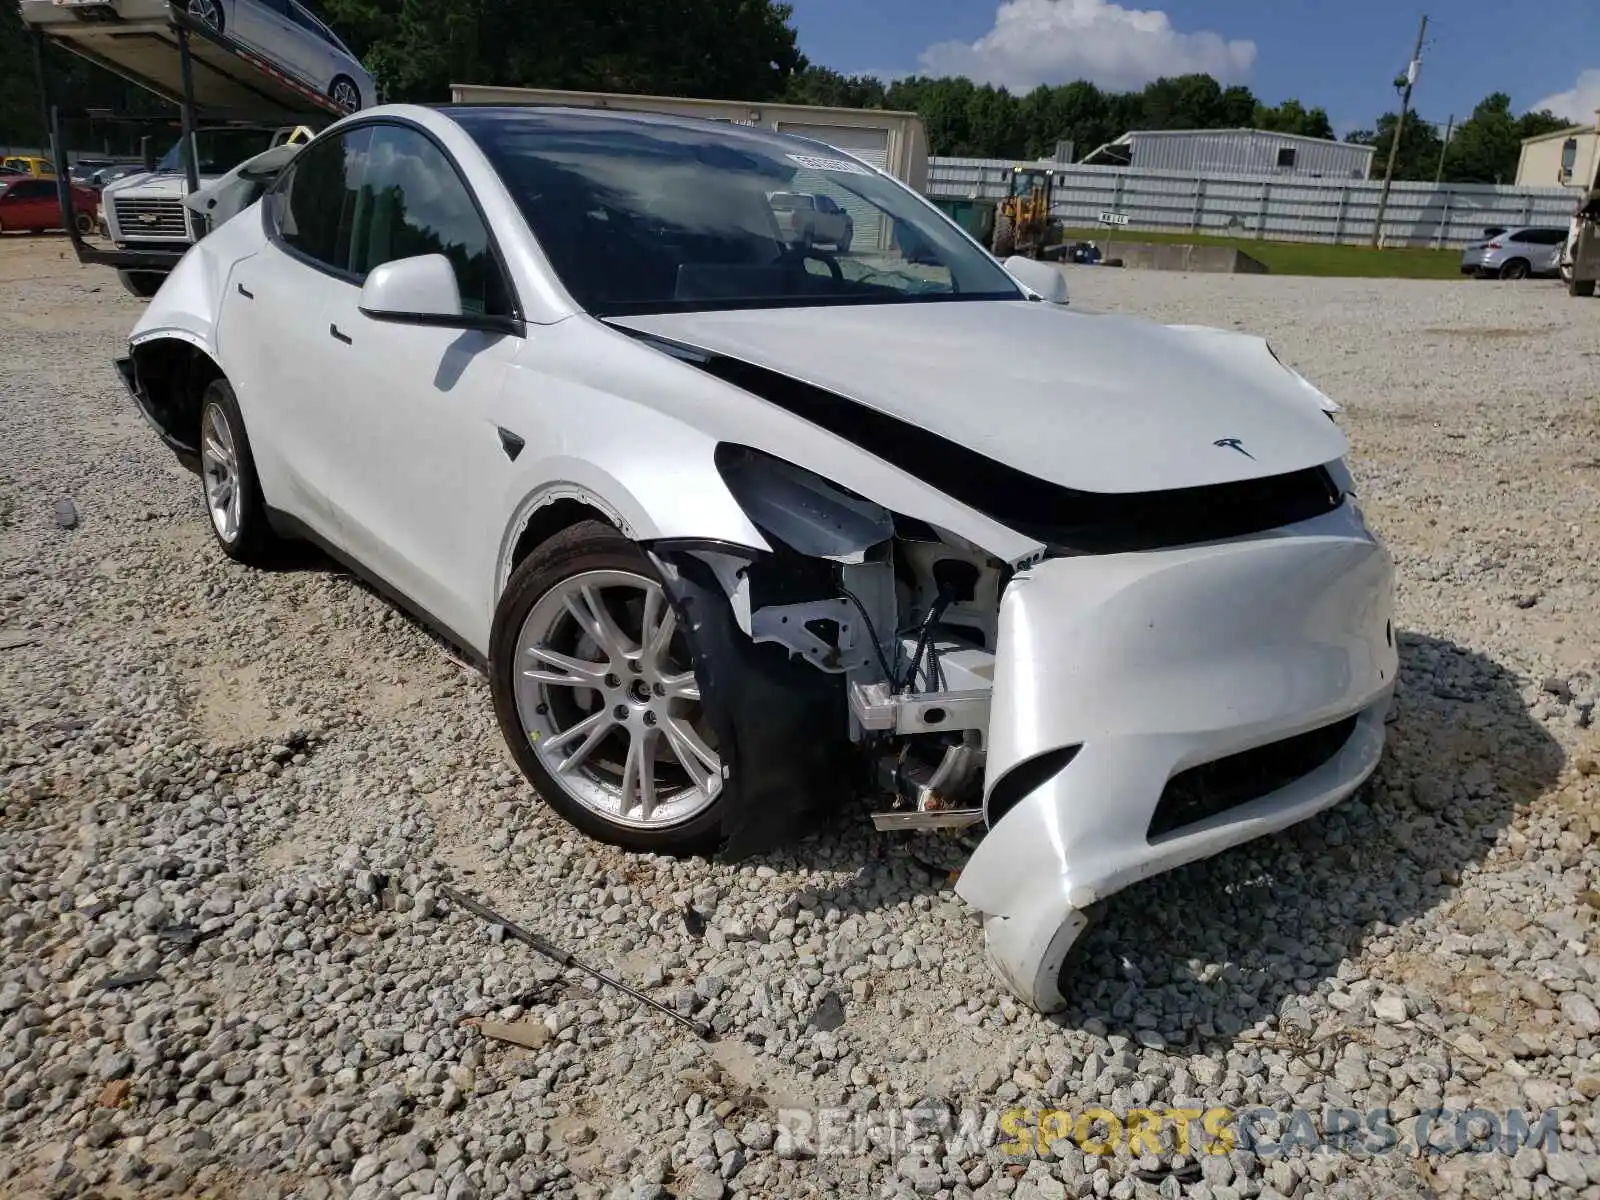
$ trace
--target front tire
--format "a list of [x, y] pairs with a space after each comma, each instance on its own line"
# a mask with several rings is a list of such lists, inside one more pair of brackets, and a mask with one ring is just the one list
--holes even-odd
[[118, 270], [119, 280], [129, 294], [140, 299], [149, 299], [156, 295], [165, 279], [165, 275], [158, 272], [147, 272]]
[[202, 492], [216, 541], [227, 556], [246, 565], [268, 566], [278, 545], [269, 524], [249, 442], [233, 389], [225, 379], [214, 379], [202, 393], [199, 434]]
[[636, 851], [681, 855], [711, 851], [719, 839], [725, 795], [721, 766], [688, 651], [654, 565], [635, 543], [600, 522], [583, 522], [536, 548], [514, 571], [497, 608], [491, 632], [490, 677], [497, 718], [516, 763], [547, 803], [571, 824], [593, 838]]
[[93, 216], [86, 212], [79, 211], [74, 214], [73, 219], [75, 227], [80, 236], [89, 236], [94, 233], [96, 226]]

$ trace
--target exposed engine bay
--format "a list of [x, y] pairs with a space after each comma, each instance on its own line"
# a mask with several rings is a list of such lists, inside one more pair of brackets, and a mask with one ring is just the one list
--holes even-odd
[[690, 554], [714, 572], [740, 630], [753, 644], [781, 649], [791, 662], [813, 668], [847, 728], [859, 761], [840, 766], [855, 783], [883, 801], [874, 821], [880, 829], [959, 828], [983, 821], [985, 758], [1001, 594], [1011, 573], [1008, 565], [946, 530], [897, 514], [761, 453], [728, 447], [719, 455], [719, 469], [750, 516], [782, 549], [752, 561], [732, 548], [679, 550], [668, 561]]

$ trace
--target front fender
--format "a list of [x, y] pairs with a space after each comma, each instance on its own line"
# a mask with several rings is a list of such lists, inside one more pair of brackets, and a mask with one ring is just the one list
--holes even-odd
[[190, 248], [170, 272], [130, 333], [129, 342], [132, 347], [161, 338], [175, 338], [198, 348], [225, 367], [217, 322], [226, 288], [235, 266], [254, 255], [261, 239], [259, 223], [247, 219], [229, 222]]
[[[543, 509], [564, 501], [574, 501], [600, 513], [623, 534], [635, 542], [648, 543], [681, 533], [667, 534], [662, 531], [678, 524], [667, 516], [675, 497], [658, 493], [674, 489], [655, 472], [627, 471], [625, 464], [619, 463], [631, 483], [592, 460], [568, 455], [552, 455], [529, 464], [527, 477], [547, 480], [520, 498], [514, 492], [507, 502], [513, 514], [503, 534], [497, 556], [497, 571], [492, 595], [496, 604], [514, 567], [518, 546], [525, 531]], [[710, 476], [700, 475], [698, 485], [686, 486], [679, 475], [676, 490], [691, 493], [702, 509], [693, 536], [697, 540], [726, 542], [759, 550], [769, 546], [728, 493], [707, 452], [705, 467]]]

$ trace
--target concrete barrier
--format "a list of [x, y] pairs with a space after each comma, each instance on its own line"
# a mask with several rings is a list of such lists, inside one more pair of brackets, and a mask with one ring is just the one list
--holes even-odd
[[1210, 273], [1268, 273], [1268, 267], [1234, 247], [1177, 243], [1148, 243], [1116, 240], [1097, 242], [1104, 259], [1121, 259], [1126, 267], [1131, 268]]

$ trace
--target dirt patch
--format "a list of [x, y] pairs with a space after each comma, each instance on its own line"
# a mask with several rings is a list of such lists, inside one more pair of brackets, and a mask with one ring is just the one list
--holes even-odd
[[214, 664], [203, 665], [195, 675], [193, 715], [200, 730], [208, 740], [231, 743], [262, 740], [278, 732], [276, 712], [267, 705], [262, 688], [262, 671], [260, 665], [252, 663], [232, 668]]

